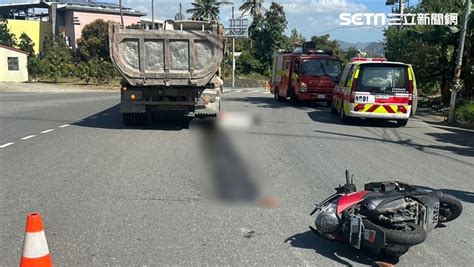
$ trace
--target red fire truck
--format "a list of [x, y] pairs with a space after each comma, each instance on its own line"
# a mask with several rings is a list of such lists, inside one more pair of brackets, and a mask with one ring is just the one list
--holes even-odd
[[329, 107], [332, 102], [332, 92], [338, 81], [341, 71], [341, 62], [337, 57], [333, 56], [331, 51], [325, 50], [317, 50], [307, 45], [296, 49], [291, 52], [279, 52], [274, 55], [270, 85], [270, 90], [274, 95], [276, 100], [280, 101], [289, 97], [291, 102], [295, 104], [301, 101], [317, 101], [326, 102]]

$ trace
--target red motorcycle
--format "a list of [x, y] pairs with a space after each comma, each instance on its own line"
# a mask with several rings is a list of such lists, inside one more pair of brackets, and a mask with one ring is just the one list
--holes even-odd
[[426, 239], [426, 233], [443, 223], [456, 219], [462, 213], [462, 204], [458, 199], [451, 195], [438, 191], [394, 181], [367, 183], [364, 187], [364, 191], [357, 191], [352, 178], [346, 170], [346, 184], [335, 188], [337, 192], [317, 205], [311, 214], [316, 216], [315, 227], [309, 227], [313, 232], [322, 237], [330, 240], [346, 242], [358, 249], [365, 248], [376, 254], [383, 252], [393, 256], [398, 257], [407, 252], [410, 247], [421, 243]]

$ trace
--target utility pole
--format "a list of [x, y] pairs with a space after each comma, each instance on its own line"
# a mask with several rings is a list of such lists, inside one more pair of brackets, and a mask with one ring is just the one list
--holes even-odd
[[123, 14], [122, 7], [122, 0], [119, 0], [120, 15], [121, 21], [121, 27], [124, 28]]
[[152, 20], [152, 30], [156, 29], [155, 28], [154, 12], [154, 0], [151, 0], [151, 4]]
[[451, 124], [454, 122], [454, 112], [456, 101], [456, 95], [462, 88], [460, 81], [461, 75], [461, 71], [463, 55], [465, 39], [467, 28], [467, 24], [469, 17], [471, 9], [471, 4], [472, 6], [471, 0], [465, 0], [463, 22], [460, 35], [460, 40], [458, 48], [458, 52], [456, 61], [456, 65], [455, 69], [453, 86], [451, 90], [450, 104], [448, 112], [448, 123]]
[[405, 1], [403, 0], [399, 0], [399, 12], [401, 16], [400, 15], [401, 19], [401, 24], [403, 24], [403, 19], [404, 5]]
[[[232, 88], [236, 87], [235, 86], [235, 35], [233, 35], [232, 40]], [[233, 23], [235, 23], [234, 16], [234, 6], [232, 6], [232, 19]], [[234, 24], [233, 26], [235, 26]], [[232, 28], [232, 25], [231, 26]]]
[[401, 54], [401, 48], [402, 44], [401, 39], [401, 31], [403, 24], [403, 20], [404, 20], [403, 16], [404, 10], [404, 0], [399, 0], [399, 7], [400, 21], [400, 25], [398, 27], [398, 53]]

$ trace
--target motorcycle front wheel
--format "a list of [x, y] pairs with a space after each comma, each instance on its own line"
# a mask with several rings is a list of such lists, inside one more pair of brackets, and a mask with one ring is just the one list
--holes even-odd
[[420, 226], [414, 223], [407, 223], [403, 229], [390, 229], [382, 227], [386, 235], [386, 243], [396, 245], [411, 246], [415, 245], [420, 244], [426, 239], [426, 233], [424, 229]]
[[451, 221], [459, 217], [463, 209], [461, 201], [459, 200], [455, 197], [451, 195], [443, 193], [439, 198], [440, 202], [439, 217], [439, 223], [442, 223]]

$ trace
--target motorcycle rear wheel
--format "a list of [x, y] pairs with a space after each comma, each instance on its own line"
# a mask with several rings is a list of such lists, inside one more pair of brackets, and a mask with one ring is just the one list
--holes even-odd
[[390, 229], [382, 227], [386, 235], [386, 243], [396, 245], [411, 246], [415, 245], [420, 244], [426, 239], [426, 233], [424, 229], [420, 226], [414, 223], [407, 223], [405, 229]]

